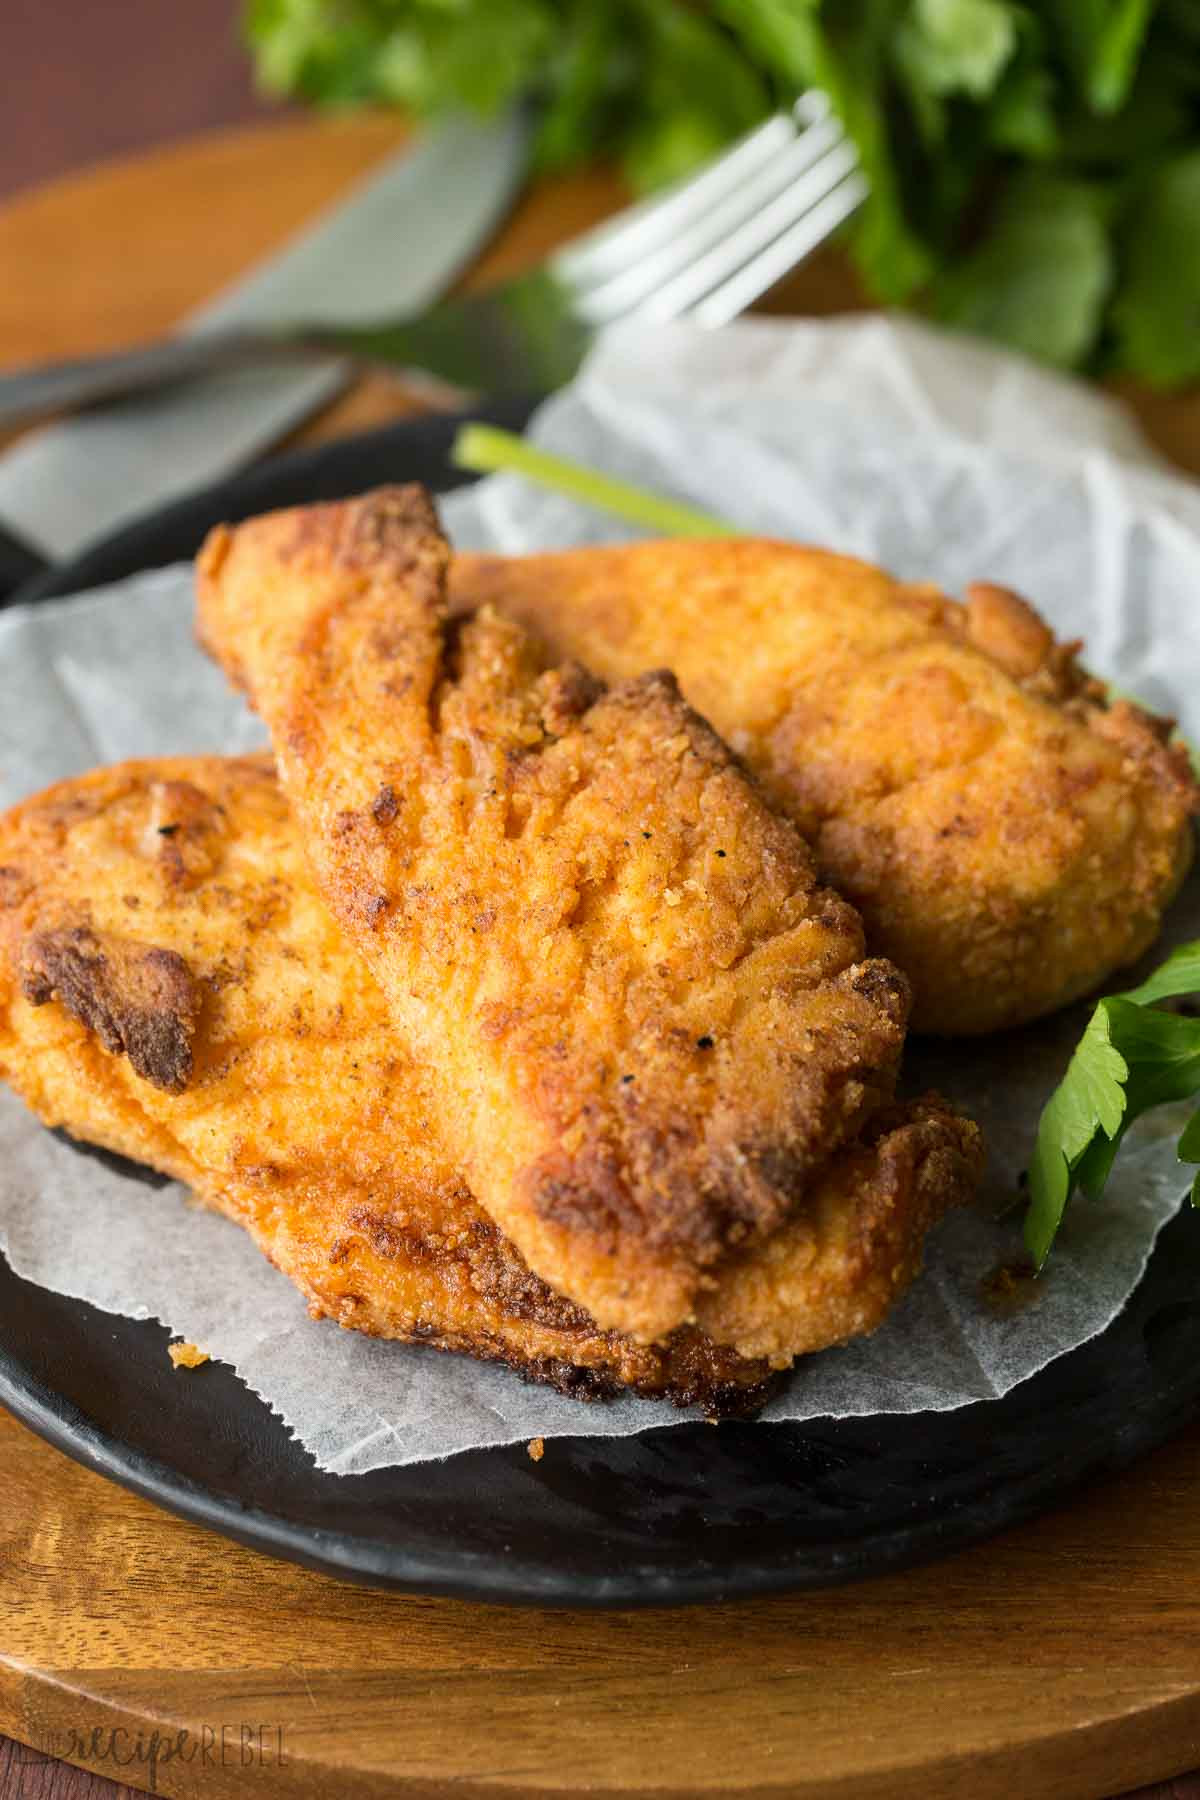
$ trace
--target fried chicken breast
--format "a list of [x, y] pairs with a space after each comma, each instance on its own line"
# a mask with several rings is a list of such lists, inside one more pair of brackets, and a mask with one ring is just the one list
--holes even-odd
[[906, 980], [885, 960], [866, 960], [858, 915], [815, 881], [810, 855], [795, 828], [772, 813], [729, 752], [663, 673], [641, 675], [607, 692], [580, 664], [549, 665], [536, 639], [488, 609], [448, 626], [445, 587], [450, 554], [426, 494], [412, 487], [270, 516], [212, 534], [199, 561], [200, 635], [263, 713], [318, 889], [379, 980], [399, 1033], [428, 1074], [436, 1112], [477, 1200], [541, 1278], [609, 1328], [652, 1343], [702, 1315], [723, 1274], [793, 1220], [839, 1148], [853, 1144], [892, 1095], [908, 1006]]
[[1122, 701], [1111, 705], [1026, 602], [1004, 589], [977, 583], [961, 605], [932, 588], [902, 584], [863, 562], [813, 549], [749, 540], [651, 542], [528, 556], [459, 556], [450, 573], [454, 609], [470, 613], [489, 605], [537, 633], [556, 655], [577, 657], [604, 679], [619, 681], [660, 662], [674, 669], [684, 694], [756, 771], [771, 802], [794, 820], [816, 851], [820, 875], [860, 909], [870, 950], [894, 960], [914, 984], [913, 1029], [942, 1034], [976, 1034], [1032, 1020], [1085, 993], [1150, 946], [1191, 859], [1197, 790], [1183, 746], [1168, 744], [1169, 725]]
[[373, 1335], [421, 1342], [507, 1363], [525, 1375], [585, 1397], [628, 1389], [718, 1411], [743, 1410], [758, 1398], [770, 1364], [875, 1327], [919, 1266], [922, 1237], [941, 1212], [970, 1189], [979, 1159], [978, 1132], [931, 1100], [877, 1114], [862, 1142], [832, 1163], [804, 1210], [756, 1257], [747, 1253], [706, 1298], [705, 1312], [728, 1349], [698, 1326], [685, 1326], [652, 1348], [605, 1330], [536, 1277], [475, 1201], [441, 1141], [430, 1083], [399, 1037], [377, 986], [315, 892], [270, 760], [203, 758], [127, 764], [60, 784], [0, 819], [0, 1071], [45, 1123], [165, 1172], [242, 1226], [309, 1300], [312, 1312]]

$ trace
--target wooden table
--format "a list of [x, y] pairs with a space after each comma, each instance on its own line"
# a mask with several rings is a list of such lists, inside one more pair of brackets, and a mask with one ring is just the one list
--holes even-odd
[[[160, 1761], [152, 1776], [162, 1794], [339, 1796], [717, 1795], [1086, 1800], [1200, 1764], [1200, 1427], [1049, 1517], [935, 1566], [827, 1594], [653, 1615], [532, 1614], [361, 1591], [240, 1549], [170, 1517], [75, 1466], [0, 1412], [0, 1732], [142, 1789], [153, 1779], [135, 1749], [189, 1731], [193, 1761]], [[391, 120], [282, 125], [203, 141], [40, 190], [0, 211], [0, 267], [19, 275], [0, 285], [0, 363], [91, 349], [157, 331], [264, 252], [399, 141]], [[477, 274], [498, 275], [610, 209], [620, 195], [613, 178], [595, 173], [539, 188], [524, 204]], [[820, 257], [774, 298], [774, 308], [824, 312], [860, 302], [838, 257]], [[1134, 399], [1157, 442], [1200, 472], [1200, 409], [1195, 400]], [[104, 1788], [0, 1746], [0, 1794], [82, 1796]], [[397, 382], [376, 379], [344, 400], [304, 435], [326, 435], [391, 416], [414, 403]]]

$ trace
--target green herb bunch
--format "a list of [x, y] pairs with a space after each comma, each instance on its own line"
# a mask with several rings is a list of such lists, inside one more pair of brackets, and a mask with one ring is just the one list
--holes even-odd
[[1063, 366], [1126, 369], [1160, 386], [1200, 377], [1200, 0], [509, 0], [248, 0], [247, 32], [265, 88], [331, 106], [389, 103], [427, 115], [465, 106], [486, 115], [526, 97], [540, 107], [539, 162], [547, 168], [615, 154], [639, 190], [683, 175], [774, 108], [810, 85], [827, 91], [859, 148], [872, 196], [848, 230], [852, 255], [872, 295], [885, 303], [908, 303]]

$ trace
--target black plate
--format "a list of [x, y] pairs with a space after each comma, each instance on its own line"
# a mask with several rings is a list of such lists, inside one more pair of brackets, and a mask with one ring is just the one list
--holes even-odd
[[[934, 1557], [1037, 1513], [1081, 1483], [1127, 1464], [1194, 1416], [1200, 1391], [1200, 1314], [1186, 1217], [1165, 1228], [1137, 1294], [1107, 1331], [1013, 1390], [1005, 1399], [956, 1411], [796, 1425], [682, 1425], [621, 1439], [550, 1439], [541, 1463], [530, 1462], [523, 1445], [351, 1478], [322, 1475], [265, 1406], [223, 1366], [182, 1382], [169, 1366], [163, 1327], [110, 1316], [21, 1281], [0, 1258], [0, 1401], [67, 1454], [174, 1510], [261, 1549], [358, 1581], [500, 1602], [574, 1606], [678, 1604], [831, 1584]], [[128, 527], [68, 565], [37, 576], [15, 596], [28, 601], [71, 592], [193, 554], [210, 525], [276, 506], [347, 494], [386, 479], [420, 479], [443, 491], [460, 478], [445, 464], [455, 422], [435, 417], [267, 464]], [[515, 403], [488, 416], [518, 427], [529, 410]]]

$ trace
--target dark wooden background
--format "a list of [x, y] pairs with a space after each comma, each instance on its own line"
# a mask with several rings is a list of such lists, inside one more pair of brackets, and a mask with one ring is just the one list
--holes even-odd
[[0, 200], [22, 188], [102, 158], [141, 149], [200, 131], [239, 123], [280, 110], [255, 96], [249, 64], [239, 38], [240, 0], [0, 0]]
[[[24, 188], [104, 158], [149, 148], [197, 132], [248, 122], [281, 110], [255, 95], [247, 57], [239, 41], [239, 0], [0, 0], [0, 96], [0, 202]], [[133, 1800], [131, 1790], [33, 1754], [0, 1738], [0, 1800]], [[1143, 1793], [1142, 1800], [1199, 1800], [1200, 1778], [1192, 1776]], [[12, 269], [6, 278], [19, 281], [20, 272]]]

